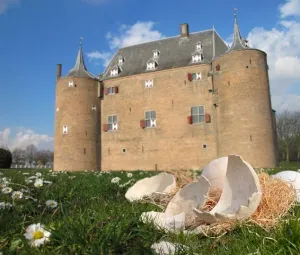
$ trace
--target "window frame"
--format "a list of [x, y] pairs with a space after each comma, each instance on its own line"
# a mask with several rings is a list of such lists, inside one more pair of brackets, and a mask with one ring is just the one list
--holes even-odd
[[[67, 125], [63, 125], [63, 129], [62, 133], [63, 135], [68, 134], [68, 126]], [[66, 130], [66, 131], [65, 132], [65, 130]]]
[[[117, 114], [111, 114], [113, 115], [108, 115], [107, 118], [107, 131], [117, 131], [118, 129], [118, 127], [117, 128], [116, 130], [113, 130], [113, 124], [116, 123], [117, 125], [118, 126], [118, 116]], [[116, 117], [116, 121], [114, 121], [114, 117]], [[110, 116], [112, 119], [112, 121], [110, 121]]]
[[[201, 124], [205, 123], [205, 106], [203, 105], [199, 105], [195, 106], [191, 106], [191, 111], [190, 109], [191, 113], [192, 122], [193, 126], [195, 124]], [[197, 108], [196, 107], [198, 108], [198, 112], [197, 114], [193, 114], [193, 108]], [[199, 112], [199, 108], [202, 107], [203, 109], [203, 113], [200, 114]], [[193, 116], [197, 116], [198, 118], [198, 120], [199, 121], [195, 122]], [[203, 116], [203, 121], [200, 122], [200, 116]]]
[[[197, 53], [199, 54], [194, 54], [192, 57], [192, 63], [202, 63], [202, 62], [204, 59], [204, 57], [202, 53]], [[197, 57], [195, 56], [200, 56], [200, 60], [196, 61], [194, 61], [194, 57]]]
[[[201, 81], [202, 79], [202, 72], [194, 72], [192, 74], [191, 72], [192, 80], [193, 81]], [[200, 79], [194, 79], [194, 76], [196, 76], [200, 73]]]
[[[145, 122], [145, 128], [156, 128], [157, 124], [156, 123], [157, 118], [156, 117], [156, 111], [154, 110], [149, 110], [149, 111], [145, 111], [144, 114], [145, 120], [144, 118]], [[151, 120], [155, 120], [155, 127], [152, 127], [151, 124]], [[150, 118], [147, 118], [147, 113], [148, 113], [150, 112]], [[153, 119], [152, 115], [154, 112], [155, 116]], [[147, 126], [147, 119], [149, 122], [149, 126]]]

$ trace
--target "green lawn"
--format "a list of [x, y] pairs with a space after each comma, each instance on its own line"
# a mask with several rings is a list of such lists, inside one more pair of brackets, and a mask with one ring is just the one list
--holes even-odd
[[[167, 234], [156, 229], [151, 225], [144, 225], [139, 219], [142, 212], [154, 210], [161, 211], [155, 205], [144, 203], [131, 203], [126, 200], [124, 195], [129, 186], [139, 179], [156, 174], [152, 172], [132, 172], [133, 177], [127, 177], [127, 172], [108, 173], [61, 173], [54, 176], [47, 170], [37, 170], [0, 170], [1, 177], [11, 178], [11, 182], [7, 185], [15, 191], [23, 191], [23, 198], [12, 201], [11, 194], [4, 194], [0, 191], [0, 202], [12, 203], [13, 207], [9, 209], [0, 209], [0, 253], [7, 254], [137, 254], [154, 254], [150, 248], [153, 243], [163, 240], [183, 244], [189, 247], [188, 251], [180, 251], [176, 254], [285, 254], [300, 254], [300, 225], [298, 221], [300, 217], [300, 206], [296, 205], [289, 215], [288, 220], [283, 222], [274, 230], [267, 232], [256, 226], [242, 226], [220, 238], [210, 238], [202, 236], [186, 236], [182, 234]], [[24, 235], [28, 225], [41, 222], [51, 234], [49, 242], [37, 248], [31, 247]], [[36, 188], [32, 183], [26, 183], [25, 179], [37, 173], [41, 171], [43, 180], [53, 182]], [[121, 177], [120, 185], [134, 179], [127, 187], [121, 187], [117, 184], [111, 183], [113, 177]], [[46, 208], [46, 200], [55, 200], [59, 205], [55, 208]], [[32, 197], [26, 200], [24, 196]]]

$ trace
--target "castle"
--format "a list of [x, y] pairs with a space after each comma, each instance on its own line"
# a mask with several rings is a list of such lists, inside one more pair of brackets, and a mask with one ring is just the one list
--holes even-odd
[[274, 167], [277, 163], [275, 113], [271, 107], [270, 91], [266, 53], [257, 49], [250, 48], [242, 38], [235, 14], [233, 44], [229, 48], [214, 29], [194, 33], [190, 33], [188, 24], [180, 24], [180, 35], [122, 48], [117, 51], [104, 73], [97, 77], [88, 72], [85, 65], [81, 45], [79, 50], [75, 66], [65, 77], [61, 77], [62, 69], [61, 63], [57, 67], [54, 161], [54, 170], [78, 171], [83, 170], [138, 170], [200, 169], [213, 159], [231, 154], [239, 154], [254, 167]]

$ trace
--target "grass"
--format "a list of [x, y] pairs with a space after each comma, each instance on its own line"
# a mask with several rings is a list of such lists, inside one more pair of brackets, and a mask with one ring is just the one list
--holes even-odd
[[[15, 190], [29, 190], [31, 197], [38, 200], [26, 199], [15, 200], [12, 209], [0, 209], [0, 253], [7, 254], [148, 254], [154, 254], [150, 247], [154, 243], [163, 240], [183, 244], [189, 248], [176, 254], [271, 254], [300, 254], [300, 206], [296, 205], [289, 213], [288, 217], [274, 229], [268, 232], [255, 225], [242, 225], [233, 231], [219, 238], [211, 238], [197, 235], [187, 236], [182, 233], [176, 234], [168, 234], [156, 229], [151, 225], [142, 223], [139, 219], [142, 212], [154, 210], [161, 211], [157, 206], [147, 203], [129, 203], [124, 196], [129, 186], [121, 187], [117, 184], [111, 183], [112, 178], [117, 177], [121, 178], [120, 184], [124, 184], [131, 179], [137, 180], [157, 173], [151, 172], [132, 172], [134, 177], [128, 177], [126, 172], [118, 172], [109, 174], [89, 173], [61, 173], [54, 176], [47, 170], [0, 170], [1, 177], [11, 178], [11, 182], [8, 186]], [[34, 223], [43, 223], [46, 229], [51, 232], [50, 242], [36, 248], [31, 247], [24, 236], [26, 227]], [[33, 175], [37, 172], [41, 172], [44, 180], [52, 181], [52, 184], [45, 184], [37, 189], [33, 184], [25, 184], [25, 178]], [[45, 202], [50, 199], [58, 201], [58, 207], [53, 209], [47, 209]], [[0, 202], [8, 202], [12, 203], [11, 194], [4, 194], [0, 193]], [[30, 175], [23, 175], [24, 171]], [[299, 164], [295, 169], [300, 168]], [[283, 169], [279, 168], [272, 171]]]

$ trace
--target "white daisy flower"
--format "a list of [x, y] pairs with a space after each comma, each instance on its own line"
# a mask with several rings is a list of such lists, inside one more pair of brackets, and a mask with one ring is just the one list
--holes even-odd
[[30, 225], [26, 228], [26, 233], [24, 234], [25, 238], [29, 240], [31, 246], [38, 247], [46, 242], [49, 242], [49, 238], [51, 235], [51, 233], [45, 230], [43, 224], [42, 226], [39, 222], [38, 224], [34, 224]]
[[49, 171], [50, 173], [54, 171], [52, 170], [51, 168]]
[[12, 198], [12, 199], [16, 200], [17, 199], [21, 199], [23, 197], [23, 193], [19, 191], [14, 191], [11, 196]]
[[37, 177], [41, 177], [42, 175], [42, 173], [38, 172], [35, 174]]
[[56, 201], [52, 200], [47, 200], [46, 202], [46, 206], [50, 208], [56, 208], [58, 204]]
[[6, 206], [5, 202], [0, 202], [0, 209], [5, 209], [5, 204]]
[[75, 176], [69, 176], [69, 179], [75, 179], [77, 177]]
[[43, 186], [43, 180], [41, 179], [36, 179], [34, 185], [35, 187], [39, 187]]
[[43, 181], [43, 183], [50, 184], [52, 184], [52, 181], [45, 181], [47, 180]]
[[111, 183], [120, 183], [118, 182], [122, 179], [118, 177], [114, 177], [113, 179], [112, 177]]
[[12, 192], [12, 188], [8, 187], [4, 187], [3, 189], [2, 187], [2, 193], [4, 194], [8, 194]]
[[29, 175], [29, 173], [25, 172], [21, 174], [25, 175]]
[[130, 178], [134, 175], [131, 173], [127, 173], [127, 177]]
[[2, 183], [0, 183], [0, 189], [2, 189], [6, 187], [6, 185]]
[[30, 179], [25, 179], [25, 183], [28, 184], [32, 183], [34, 181]]

